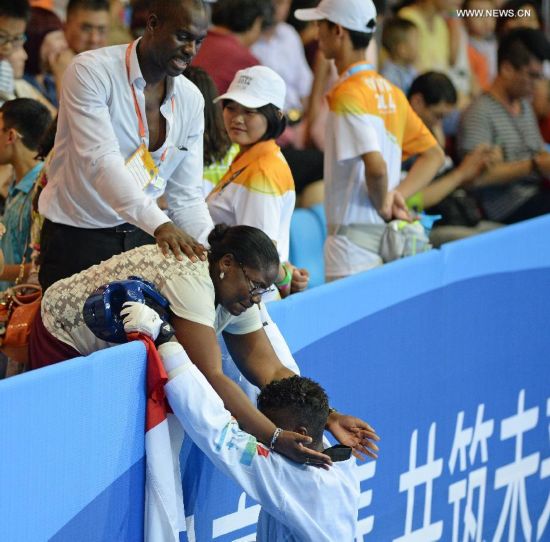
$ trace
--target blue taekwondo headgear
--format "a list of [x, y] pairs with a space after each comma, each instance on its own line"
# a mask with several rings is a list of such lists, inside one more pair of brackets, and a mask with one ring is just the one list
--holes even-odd
[[153, 284], [139, 277], [131, 276], [126, 280], [113, 281], [100, 287], [91, 294], [86, 301], [83, 308], [83, 316], [86, 324], [96, 337], [111, 343], [123, 343], [127, 342], [123, 321], [120, 315], [123, 303], [130, 301], [144, 303], [155, 310], [164, 322], [169, 322], [169, 303], [155, 288]]

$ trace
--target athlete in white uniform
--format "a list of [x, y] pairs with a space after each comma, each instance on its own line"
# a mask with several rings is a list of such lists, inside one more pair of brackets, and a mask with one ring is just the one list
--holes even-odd
[[[335, 462], [329, 470], [294, 463], [257, 442], [256, 438], [242, 430], [203, 375], [191, 362], [180, 344], [172, 342], [160, 346], [159, 351], [169, 376], [169, 381], [165, 388], [170, 405], [188, 435], [218, 468], [235, 480], [244, 490], [262, 506], [257, 528], [257, 542], [351, 542], [355, 537], [359, 498], [359, 483], [356, 473], [356, 463], [353, 457]], [[311, 448], [322, 451], [322, 435], [329, 411], [328, 398], [320, 386], [307, 378], [296, 376], [268, 384], [258, 398], [259, 409], [279, 427], [312, 436]]]

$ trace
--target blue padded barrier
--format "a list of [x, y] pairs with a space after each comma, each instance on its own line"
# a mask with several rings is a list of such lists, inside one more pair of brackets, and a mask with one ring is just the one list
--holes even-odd
[[[362, 492], [357, 541], [398, 542], [463, 540], [465, 527], [470, 530], [469, 540], [550, 541], [550, 343], [548, 332], [548, 308], [550, 304], [550, 251], [547, 246], [550, 217], [545, 217], [447, 245], [442, 249], [404, 260], [270, 304], [269, 311], [287, 337], [303, 373], [324, 384], [335, 408], [367, 418], [382, 436], [379, 460], [359, 465]], [[0, 427], [3, 460], [0, 467], [0, 540], [11, 542], [49, 540], [140, 541], [143, 518], [143, 347], [135, 344], [116, 347], [100, 353], [0, 382], [0, 405], [4, 414]], [[181, 534], [181, 540], [216, 541], [253, 540], [259, 507], [218, 471], [187, 440], [182, 455], [186, 510], [194, 535]]]
[[139, 541], [142, 536], [143, 512], [145, 398], [144, 394], [145, 362], [144, 346], [140, 343], [133, 343], [0, 381], [0, 409], [3, 413], [0, 422], [0, 516], [0, 539], [4, 542], [37, 542], [51, 539], [61, 542], [113, 540]]

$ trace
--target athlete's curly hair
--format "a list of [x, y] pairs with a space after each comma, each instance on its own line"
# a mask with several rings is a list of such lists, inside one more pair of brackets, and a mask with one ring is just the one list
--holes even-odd
[[299, 376], [294, 376], [271, 382], [262, 389], [257, 401], [258, 409], [268, 417], [276, 413], [283, 415], [288, 424], [287, 427], [305, 426], [308, 430], [308, 434], [316, 441], [321, 439], [329, 412], [329, 403], [327, 394], [319, 384], [308, 378]]

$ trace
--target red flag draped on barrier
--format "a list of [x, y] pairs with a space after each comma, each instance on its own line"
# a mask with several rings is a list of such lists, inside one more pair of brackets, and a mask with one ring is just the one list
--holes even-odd
[[149, 337], [136, 333], [128, 334], [129, 340], [141, 340], [145, 345], [147, 352], [146, 391], [147, 395], [145, 436], [146, 472], [144, 527], [144, 542], [179, 542], [179, 532], [185, 530], [185, 520], [179, 462], [179, 455], [184, 434], [181, 426], [169, 407], [163, 387], [167, 381], [167, 375], [154, 343]]

